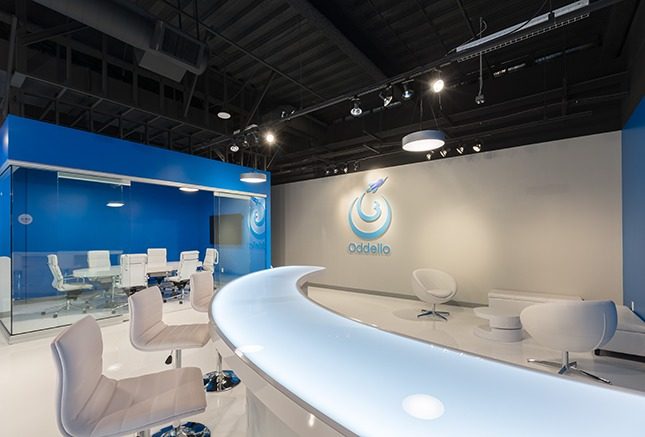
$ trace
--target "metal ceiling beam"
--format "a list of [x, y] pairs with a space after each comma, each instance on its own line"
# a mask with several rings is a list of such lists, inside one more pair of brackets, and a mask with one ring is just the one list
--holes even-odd
[[298, 13], [324, 34], [329, 40], [354, 62], [358, 64], [369, 76], [376, 80], [384, 80], [388, 77], [382, 70], [351, 41], [343, 34], [342, 34], [333, 23], [307, 0], [286, 0], [289, 5]]
[[26, 46], [38, 43], [56, 37], [67, 35], [78, 31], [87, 28], [87, 26], [81, 23], [74, 21], [42, 30], [26, 34], [22, 39], [21, 43]]
[[267, 62], [253, 53], [204, 23], [198, 18], [180, 9], [168, 0], [164, 0], [164, 3], [179, 13], [189, 18], [200, 25], [207, 33], [225, 42], [274, 72], [308, 92], [314, 96], [321, 99], [325, 99], [326, 98], [308, 86], [295, 79], [278, 68]]
[[564, 23], [572, 17], [591, 13], [620, 3], [625, 0], [598, 0], [570, 14], [563, 15], [547, 22], [482, 44], [472, 48], [464, 50], [458, 53], [454, 52], [439, 59], [406, 72], [351, 92], [346, 93], [325, 101], [294, 112], [294, 113], [273, 123], [282, 123], [350, 100], [356, 96], [360, 97], [371, 94], [390, 84], [398, 84], [411, 79], [419, 77], [440, 67], [444, 67], [470, 55], [476, 54], [500, 47], [504, 44], [529, 35], [534, 35], [554, 24]]
[[258, 97], [252, 109], [248, 115], [245, 123], [244, 128], [248, 127], [251, 121], [259, 108], [267, 93], [275, 76], [275, 72], [271, 72], [271, 73], [261, 93]]

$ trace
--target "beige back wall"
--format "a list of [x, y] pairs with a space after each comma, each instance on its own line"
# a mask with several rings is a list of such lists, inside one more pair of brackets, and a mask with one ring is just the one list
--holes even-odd
[[[485, 304], [489, 288], [502, 288], [579, 295], [586, 299], [610, 298], [622, 304], [621, 147], [620, 131], [509, 149], [276, 186], [272, 193], [273, 265], [309, 264], [325, 266], [328, 270], [316, 281], [330, 285], [412, 295], [410, 273], [418, 267], [434, 267], [450, 272], [458, 282], [457, 301]], [[348, 243], [361, 241], [350, 231], [347, 215], [352, 201], [364, 191], [368, 183], [386, 175], [389, 179], [377, 192], [387, 198], [392, 208], [392, 223], [387, 233], [375, 242], [391, 246], [390, 256], [349, 254]]]

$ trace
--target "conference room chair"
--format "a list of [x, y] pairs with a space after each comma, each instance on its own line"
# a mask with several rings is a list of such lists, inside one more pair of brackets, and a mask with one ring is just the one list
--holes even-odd
[[168, 273], [167, 256], [167, 248], [147, 248], [147, 270], [149, 277], [157, 279], [157, 281], [159, 284]]
[[[143, 290], [134, 294], [129, 297], [130, 325], [130, 341], [135, 348], [142, 351], [170, 351], [171, 355], [167, 361], [173, 361], [172, 355], [174, 351], [174, 363], [176, 370], [182, 367], [182, 349], [201, 348], [210, 340], [209, 323], [180, 325], [167, 325], [163, 320], [163, 301], [158, 287], [154, 286]], [[176, 423], [171, 427], [162, 431], [168, 435], [200, 436], [209, 430], [202, 424], [191, 422], [184, 424]], [[183, 400], [177, 399], [178, 404]], [[202, 385], [201, 391], [205, 393]]]
[[[214, 295], [214, 283], [211, 271], [202, 271], [191, 274], [190, 281], [190, 302], [194, 310], [203, 313], [208, 313], [211, 301]], [[222, 392], [232, 389], [240, 383], [239, 377], [231, 370], [222, 370], [222, 355], [217, 351], [217, 369], [204, 375], [204, 386], [207, 392]]]
[[[128, 296], [131, 294], [148, 286], [147, 263], [147, 254], [124, 254], [120, 256], [120, 272], [118, 281], [116, 287], [120, 289]], [[112, 313], [115, 314], [118, 309], [125, 307], [129, 304], [127, 302], [112, 308]]]
[[170, 282], [175, 286], [177, 293], [163, 300], [166, 301], [170, 299], [178, 299], [179, 303], [182, 304], [185, 298], [186, 290], [185, 290], [190, 280], [190, 276], [195, 272], [196, 272], [199, 266], [199, 251], [184, 251], [180, 253], [180, 257], [178, 269], [175, 275], [167, 277], [166, 280]]
[[49, 308], [41, 311], [41, 315], [45, 315], [51, 313], [53, 318], [57, 318], [60, 311], [70, 311], [74, 309], [81, 310], [84, 314], [90, 307], [87, 301], [82, 305], [75, 304], [83, 292], [92, 289], [92, 286], [81, 281], [70, 278], [65, 278], [59, 265], [57, 255], [53, 254], [47, 255], [48, 266], [53, 278], [51, 286], [64, 295], [65, 304]]
[[50, 343], [58, 376], [58, 385], [56, 393], [56, 415], [59, 432], [66, 437], [96, 437], [129, 435], [150, 436], [150, 429], [187, 418], [205, 412], [206, 400], [202, 386], [200, 369], [193, 367], [171, 369], [156, 373], [122, 379], [113, 379], [103, 375], [103, 343], [100, 329], [94, 317], [86, 316], [63, 331]]
[[449, 274], [441, 270], [428, 268], [416, 269], [412, 274], [412, 287], [414, 292], [419, 299], [427, 303], [432, 304], [432, 310], [427, 310], [423, 309], [421, 313], [417, 315], [417, 318], [427, 316], [447, 320], [446, 316], [450, 313], [436, 310], [436, 305], [450, 301], [456, 295], [457, 289], [457, 284], [455, 279]]
[[206, 271], [214, 272], [216, 266], [219, 262], [219, 253], [217, 249], [213, 248], [207, 248], [205, 252], [204, 260], [202, 265], [202, 269]]
[[[103, 270], [109, 270], [111, 267], [110, 254], [110, 250], [91, 250], [87, 252], [87, 264], [90, 269], [94, 269], [98, 271]], [[99, 284], [102, 291], [102, 297], [106, 302], [106, 303], [114, 301], [113, 278], [109, 277], [103, 277], [92, 281]], [[111, 289], [111, 295], [109, 299], [106, 293]]]
[[572, 301], [547, 303], [531, 305], [523, 310], [520, 315], [522, 326], [537, 342], [547, 347], [561, 352], [561, 361], [557, 362], [541, 360], [530, 358], [528, 362], [559, 368], [558, 374], [570, 373], [583, 375], [611, 385], [609, 380], [593, 374], [579, 368], [576, 362], [569, 362], [569, 352], [591, 352], [608, 342], [613, 336], [616, 330], [617, 322], [617, 311], [614, 302], [607, 300], [602, 301]]

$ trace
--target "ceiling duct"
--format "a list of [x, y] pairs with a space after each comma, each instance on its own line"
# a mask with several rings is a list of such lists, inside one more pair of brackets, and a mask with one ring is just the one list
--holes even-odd
[[133, 4], [118, 0], [33, 0], [40, 4], [135, 47], [138, 62], [140, 66], [176, 81], [180, 82], [187, 70], [199, 76], [207, 68], [207, 57], [208, 49], [206, 44], [151, 15]]

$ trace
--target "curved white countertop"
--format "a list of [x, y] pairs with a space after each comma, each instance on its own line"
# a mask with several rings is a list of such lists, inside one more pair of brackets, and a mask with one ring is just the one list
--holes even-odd
[[640, 393], [578, 381], [484, 358], [391, 333], [341, 316], [309, 300], [299, 287], [308, 277], [324, 268], [305, 266], [291, 266], [257, 272], [235, 280], [218, 291], [212, 303], [211, 314], [222, 341], [264, 378], [308, 411], [341, 433], [366, 436], [524, 436], [571, 435], [597, 436], [616, 435], [640, 435], [645, 428], [645, 397]]

